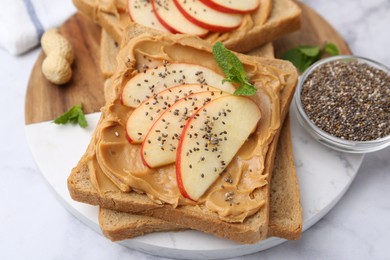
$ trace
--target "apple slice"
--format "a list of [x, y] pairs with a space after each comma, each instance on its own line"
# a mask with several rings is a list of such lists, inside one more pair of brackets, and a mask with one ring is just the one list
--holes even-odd
[[165, 26], [171, 33], [179, 33], [195, 35], [200, 36], [205, 36], [208, 32], [208, 30], [201, 27], [193, 23], [186, 18], [178, 9], [172, 0], [151, 0], [153, 7], [153, 9], [158, 19], [164, 27]]
[[192, 94], [195, 93], [207, 91], [218, 91], [218, 89], [211, 87], [207, 85], [195, 84], [188, 84], [167, 89], [159, 93], [155, 96], [144, 101], [140, 105], [129, 117], [126, 126], [126, 131], [127, 137], [130, 143], [142, 143], [147, 133], [163, 112], [170, 107], [176, 102], [180, 99]]
[[240, 14], [249, 13], [254, 11], [258, 8], [260, 4], [260, 0], [246, 0], [236, 1], [216, 0], [199, 0], [203, 3], [211, 8], [221, 12], [227, 13], [231, 13]]
[[231, 94], [221, 91], [207, 91], [205, 92], [195, 93], [184, 98], [178, 101], [164, 112], [150, 129], [146, 136], [141, 149], [142, 160], [147, 167], [152, 168], [174, 163], [176, 159], [176, 148], [181, 137], [182, 131], [186, 123], [193, 114], [199, 109], [207, 103], [216, 98]]
[[122, 104], [129, 107], [138, 107], [143, 101], [168, 88], [185, 84], [205, 84], [227, 92], [232, 93], [235, 91], [235, 87], [229, 82], [221, 83], [225, 77], [208, 68], [197, 65], [185, 63], [172, 63], [170, 64], [162, 65], [155, 68], [152, 68], [136, 75], [128, 81], [124, 87], [121, 98]]
[[229, 14], [217, 11], [211, 8], [203, 3], [199, 0], [190, 0], [192, 1], [184, 0], [173, 0], [180, 11], [188, 20], [197, 25], [203, 28], [207, 29], [211, 31], [224, 32], [232, 30], [240, 26], [242, 21], [243, 15], [239, 14]]
[[208, 103], [197, 112], [187, 123], [184, 129], [179, 142], [177, 151], [176, 168], [176, 175], [179, 189], [184, 197], [193, 200], [198, 200], [215, 181], [219, 175], [227, 166], [255, 128], [261, 116], [259, 107], [249, 98], [238, 96], [229, 95], [214, 100]]
[[148, 0], [128, 0], [128, 9], [129, 15], [131, 20], [137, 23], [147, 27], [153, 28], [160, 31], [167, 32], [169, 31], [160, 23], [155, 14], [153, 8], [152, 3]]

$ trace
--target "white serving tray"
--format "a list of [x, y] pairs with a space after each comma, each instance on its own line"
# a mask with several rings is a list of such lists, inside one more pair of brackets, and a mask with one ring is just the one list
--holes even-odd
[[[303, 230], [308, 229], [325, 215], [342, 197], [355, 177], [364, 155], [342, 153], [331, 150], [313, 140], [297, 122], [294, 106], [291, 110], [291, 120], [292, 138], [295, 162], [300, 189], [303, 212]], [[73, 201], [68, 193], [67, 184], [67, 177], [86, 149], [101, 113], [87, 114], [89, 125], [86, 129], [71, 125], [58, 125], [48, 122], [26, 125], [26, 131], [28, 142], [34, 158], [42, 174], [63, 205], [78, 218], [94, 230], [101, 234], [98, 223], [98, 207], [93, 206]], [[243, 245], [196, 231], [181, 231], [177, 232], [165, 232], [149, 234], [120, 242], [124, 246], [158, 256], [190, 259], [220, 259], [245, 255], [264, 250], [282, 243], [287, 240], [272, 237], [253, 245]]]

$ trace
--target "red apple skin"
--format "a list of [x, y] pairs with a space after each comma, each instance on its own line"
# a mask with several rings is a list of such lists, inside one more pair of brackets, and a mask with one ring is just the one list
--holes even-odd
[[[164, 27], [169, 31], [174, 34], [181, 34], [183, 33], [176, 30], [173, 28], [163, 20], [161, 16], [160, 17], [157, 11], [156, 12], [156, 7], [155, 0], [151, 0], [154, 12], [157, 18]], [[206, 36], [209, 33], [207, 32], [203, 35], [196, 35], [200, 37], [202, 37], [201, 38]], [[184, 16], [189, 20], [185, 15]], [[194, 23], [194, 24], [198, 25], [195, 23]], [[191, 20], [190, 21], [193, 23]], [[207, 29], [206, 27], [205, 29]]]
[[[142, 141], [141, 148], [141, 158], [144, 165], [150, 169], [152, 169], [152, 168], [147, 162], [144, 157], [144, 148], [145, 140], [143, 143]], [[153, 128], [153, 126], [157, 121], [157, 119], [152, 126]], [[146, 138], [148, 135], [146, 135], [145, 138], [146, 141]]]
[[131, 138], [128, 134], [126, 130], [125, 133], [126, 131], [125, 137], [126, 135], [126, 138], [130, 144], [133, 144], [133, 140]]
[[124, 105], [123, 98], [123, 90], [122, 92], [119, 96], [119, 100], [121, 105]]
[[[141, 146], [141, 158], [144, 165], [150, 169], [152, 169], [152, 168], [147, 162], [144, 157], [144, 151], [145, 141], [146, 139], [147, 141], [148, 133], [145, 137], [145, 139], [142, 143]], [[153, 127], [153, 126], [157, 123], [158, 119], [157, 118], [156, 122], [155, 121], [151, 127], [152, 129]], [[162, 113], [159, 118], [163, 115]]]
[[220, 33], [231, 31], [239, 27], [241, 25], [239, 25], [235, 27], [229, 27], [215, 26], [208, 24], [205, 23], [196, 19], [190, 15], [182, 8], [178, 2], [178, 0], [173, 0], [175, 4], [179, 10], [188, 20], [194, 24], [199, 26], [210, 31], [218, 32], [222, 32]]
[[[176, 177], [177, 183], [179, 190], [183, 197], [189, 199], [193, 201], [193, 199], [189, 196], [184, 187], [184, 185], [181, 176], [181, 160], [182, 162], [181, 153], [183, 141], [185, 138], [185, 134], [190, 126], [193, 119], [193, 115], [188, 121], [182, 131], [179, 141], [176, 156], [176, 161], [175, 165], [176, 171]], [[204, 107], [202, 107], [197, 111], [199, 111]], [[198, 113], [194, 113], [195, 116]]]
[[152, 169], [152, 167], [148, 164], [144, 158], [143, 154], [144, 152], [143, 146], [142, 144], [141, 151], [141, 158], [143, 163], [147, 168]]
[[219, 5], [211, 0], [198, 0], [200, 1], [204, 4], [213, 9], [224, 13], [237, 14], [243, 14], [250, 13], [256, 10], [259, 6], [259, 5], [252, 9], [247, 11], [243, 11], [232, 9]]
[[151, 0], [152, 6], [153, 6], [153, 10], [157, 18], [164, 27], [169, 31], [174, 34], [176, 34], [181, 33], [177, 31], [165, 22], [162, 18], [158, 13], [156, 9], [156, 5], [155, 0]]

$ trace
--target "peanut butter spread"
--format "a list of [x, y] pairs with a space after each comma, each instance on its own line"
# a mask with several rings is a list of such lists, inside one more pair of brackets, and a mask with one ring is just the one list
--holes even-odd
[[150, 169], [143, 164], [141, 157], [141, 145], [129, 143], [126, 138], [126, 123], [129, 116], [134, 110], [121, 104], [120, 97], [124, 86], [133, 75], [141, 72], [146, 67], [152, 67], [165, 63], [193, 63], [196, 57], [197, 64], [211, 69], [222, 74], [212, 55], [210, 45], [194, 37], [184, 36], [164, 36], [155, 37], [144, 35], [128, 42], [122, 49], [118, 57], [118, 64], [117, 73], [111, 78], [112, 84], [106, 91], [106, 104], [102, 109], [102, 116], [87, 153], [88, 164], [92, 182], [95, 188], [102, 193], [118, 190], [125, 192], [131, 192], [144, 193], [153, 201], [158, 204], [169, 204], [175, 207], [182, 205], [196, 205], [203, 210], [215, 212], [223, 220], [230, 222], [241, 222], [258, 211], [264, 204], [267, 198], [261, 197], [259, 190], [267, 187], [267, 177], [269, 173], [265, 171], [266, 156], [268, 148], [280, 126], [280, 93], [284, 85], [283, 73], [253, 60], [244, 55], [239, 56], [251, 81], [258, 89], [257, 94], [251, 97], [259, 105], [262, 116], [256, 129], [240, 149], [226, 169], [201, 198], [196, 202], [184, 198], [177, 187], [175, 165], [172, 164], [154, 169]]
[[[258, 9], [252, 13], [243, 15], [242, 23], [239, 27], [231, 31], [222, 33], [214, 32], [210, 32], [203, 38], [211, 43], [219, 41], [223, 42], [228, 41], [236, 42], [243, 38], [253, 29], [257, 26], [263, 25], [267, 20], [271, 12], [272, 8], [272, 0], [260, 0], [260, 4]], [[127, 0], [99, 0], [95, 1], [94, 12], [93, 11], [94, 20], [97, 21], [100, 19], [99, 14], [102, 13], [107, 14], [111, 16], [116, 19], [116, 24], [118, 24], [117, 33], [121, 35], [125, 28], [129, 26], [132, 22], [128, 13]]]

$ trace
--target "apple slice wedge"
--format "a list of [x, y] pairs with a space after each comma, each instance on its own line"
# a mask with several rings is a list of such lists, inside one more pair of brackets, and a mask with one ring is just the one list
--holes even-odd
[[192, 94], [178, 101], [164, 112], [151, 128], [146, 136], [144, 141], [142, 144], [141, 153], [142, 159], [145, 165], [150, 168], [153, 168], [169, 164], [174, 163], [176, 159], [176, 151], [184, 126], [191, 116], [199, 109], [207, 103], [214, 99], [231, 94], [221, 91], [207, 91]]
[[153, 28], [160, 31], [167, 32], [169, 31], [160, 23], [160, 22], [154, 12], [152, 4], [149, 0], [128, 0], [128, 9], [129, 15], [131, 20], [137, 23], [147, 27]]
[[148, 99], [143, 102], [134, 111], [129, 117], [126, 126], [126, 132], [127, 138], [129, 142], [134, 144], [143, 142], [147, 133], [160, 116], [163, 113], [170, 107], [179, 100], [194, 93], [209, 91], [218, 91], [218, 89], [211, 87], [207, 85], [195, 84], [188, 84], [167, 89]]
[[171, 33], [181, 33], [194, 35], [201, 36], [205, 36], [208, 32], [208, 30], [201, 27], [193, 23], [186, 18], [178, 9], [172, 0], [151, 0], [152, 5], [155, 13], [158, 19], [164, 27], [165, 26]]
[[139, 73], [129, 80], [124, 87], [121, 97], [122, 104], [129, 107], [138, 107], [143, 101], [168, 88], [185, 84], [205, 84], [230, 93], [234, 93], [235, 89], [234, 85], [228, 82], [222, 83], [224, 76], [206, 67], [187, 63], [171, 63], [169, 64], [163, 65], [153, 68], [148, 69], [144, 72]]
[[187, 198], [195, 201], [199, 199], [215, 181], [219, 175], [227, 166], [255, 128], [261, 116], [259, 107], [249, 98], [238, 96], [228, 95], [209, 102], [188, 120], [180, 139], [177, 150], [176, 169], [176, 175], [178, 186], [183, 196]]
[[199, 0], [190, 0], [192, 1], [184, 0], [172, 0], [176, 3], [177, 8], [188, 20], [197, 25], [208, 30], [213, 31], [220, 32], [224, 32], [232, 30], [240, 26], [244, 15], [238, 14], [229, 14], [221, 12], [211, 8], [203, 3]]
[[227, 13], [242, 14], [249, 13], [254, 11], [258, 8], [260, 4], [260, 0], [243, 0], [239, 1], [213, 0], [199, 0], [203, 3], [211, 8], [221, 12]]

